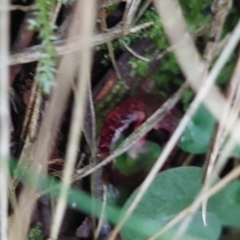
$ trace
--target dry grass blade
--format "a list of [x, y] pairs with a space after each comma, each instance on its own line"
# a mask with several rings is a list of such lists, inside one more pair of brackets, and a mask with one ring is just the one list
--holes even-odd
[[131, 5], [133, 1], [134, 0], [126, 0], [125, 11], [124, 9], [123, 21], [122, 19], [123, 23], [123, 31], [126, 31], [128, 27], [128, 20], [129, 12]]
[[141, 17], [150, 5], [152, 2], [152, 0], [145, 0], [145, 1], [141, 6], [139, 9], [139, 10], [136, 17], [133, 22], [134, 25]]
[[204, 55], [205, 59], [206, 60], [208, 64], [210, 64], [213, 58], [215, 49], [216, 49], [219, 39], [221, 35], [223, 26], [228, 12], [231, 6], [232, 2], [231, 0], [214, 0], [211, 6], [211, 9], [214, 14], [214, 16], [211, 24], [211, 28], [209, 40], [206, 47]]
[[0, 239], [5, 240], [7, 239], [8, 217], [8, 189], [7, 185], [8, 179], [8, 172], [9, 150], [9, 135], [10, 131], [9, 122], [9, 104], [8, 100], [9, 72], [8, 66], [9, 54], [9, 41], [10, 43], [9, 34], [9, 15], [8, 9], [9, 4], [7, 0], [1, 1], [0, 14], [0, 30], [1, 34], [0, 39], [0, 103], [1, 101], [0, 108], [0, 184]]
[[68, 144], [66, 156], [66, 162], [64, 167], [62, 183], [58, 200], [51, 230], [50, 237], [52, 239], [58, 239], [59, 231], [64, 214], [67, 202], [68, 190], [72, 180], [72, 174], [77, 156], [82, 128], [84, 119], [85, 105], [85, 101], [88, 89], [90, 82], [91, 60], [91, 49], [87, 46], [93, 35], [94, 27], [95, 11], [96, 7], [94, 1], [79, 1], [77, 5], [74, 22], [80, 21], [78, 16], [82, 16], [80, 34], [82, 38], [82, 44], [83, 50], [79, 53], [80, 59], [80, 68], [79, 72], [78, 77], [77, 89], [75, 93], [75, 99], [73, 112], [71, 122], [70, 135], [68, 140]]
[[[137, 32], [152, 26], [154, 22], [147, 22], [149, 23], [144, 23], [132, 28], [125, 32], [120, 28], [117, 28], [108, 33], [98, 34], [96, 34], [91, 42], [88, 46], [94, 46], [106, 43], [106, 42], [111, 41], [120, 37], [126, 35]], [[31, 62], [36, 61], [40, 58], [41, 54], [40, 47], [39, 45], [29, 48], [22, 52], [13, 54], [10, 57], [9, 61], [9, 65], [13, 65], [27, 63]], [[69, 54], [83, 49], [82, 45], [78, 43], [82, 40], [77, 37], [73, 39], [72, 38], [68, 39], [66, 43], [62, 40], [54, 42], [55, 47], [58, 54], [59, 55]]]
[[126, 49], [126, 50], [132, 54], [132, 55], [141, 60], [145, 62], [151, 62], [151, 59], [147, 58], [142, 56], [137, 53], [126, 44], [125, 41], [120, 39], [120, 41]]
[[103, 201], [101, 210], [99, 220], [98, 225], [95, 231], [94, 236], [95, 239], [98, 239], [100, 233], [105, 217], [105, 213], [107, 202], [107, 188], [105, 184], [103, 187]]
[[[222, 116], [220, 120], [217, 134], [212, 154], [211, 159], [215, 159], [217, 156], [223, 143], [223, 141], [226, 137], [229, 130], [235, 122], [237, 118], [239, 111], [239, 79], [240, 59], [238, 59], [238, 61], [234, 71], [233, 76], [230, 81], [228, 90], [227, 95], [227, 101], [225, 106], [223, 112]], [[209, 165], [211, 165], [212, 167], [209, 166], [210, 169], [212, 169], [213, 166], [216, 160], [212, 160], [213, 162], [210, 161]], [[207, 175], [210, 176], [210, 173], [212, 171], [208, 169], [207, 169]], [[235, 117], [229, 119], [229, 117], [231, 114]]]
[[[114, 52], [113, 47], [113, 45], [111, 41], [107, 41], [109, 42], [106, 42], [107, 47], [110, 58], [114, 69], [117, 77], [119, 81], [122, 78], [117, 65]], [[105, 8], [104, 10], [103, 8], [100, 13], [100, 20], [101, 30], [106, 32], [108, 31], [107, 27], [106, 16], [107, 18], [106, 12]]]
[[[36, 141], [33, 145], [31, 149], [32, 163], [32, 171], [35, 172], [37, 168], [39, 171], [34, 175], [36, 184], [39, 177], [39, 175], [47, 171], [47, 163], [49, 159], [57, 132], [59, 128], [68, 97], [71, 89], [75, 71], [76, 65], [72, 63], [76, 62], [76, 56], [72, 53], [64, 56], [60, 64], [58, 69], [56, 82], [58, 83], [54, 87], [50, 101], [46, 109], [45, 115], [39, 131], [38, 137]], [[9, 231], [9, 239], [20, 239], [18, 240], [26, 239], [27, 234], [32, 213], [34, 207], [35, 201], [38, 196], [34, 187], [30, 188], [27, 185], [22, 192], [15, 212], [11, 219], [11, 231]], [[69, 30], [68, 37], [71, 38], [76, 37], [78, 32], [75, 28], [79, 29], [78, 26], [76, 28], [70, 27]], [[26, 206], [26, 202], [28, 203]]]
[[[218, 156], [226, 138], [228, 133], [232, 126], [236, 123], [240, 110], [239, 102], [240, 88], [239, 84], [240, 66], [240, 58], [239, 58], [232, 77], [230, 80], [229, 86], [227, 94], [227, 98], [225, 106], [224, 106], [222, 115], [217, 128], [216, 127], [216, 132], [211, 153], [209, 155], [209, 159], [207, 159], [207, 166], [206, 173], [204, 181], [204, 186], [206, 189], [210, 187], [212, 183], [211, 182], [211, 176], [216, 176], [214, 172], [213, 174], [215, 164]], [[207, 206], [207, 199], [205, 199], [202, 207], [204, 211], [205, 212], [206, 212]], [[231, 118], [228, 116], [232, 116]]]
[[15, 11], [17, 10], [25, 12], [34, 10], [34, 6], [32, 5], [27, 6], [19, 5], [8, 5], [7, 7], [2, 4], [1, 6], [1, 10], [2, 9], [5, 11]]
[[[37, 76], [35, 76], [35, 78], [31, 92], [31, 95], [28, 107], [25, 116], [23, 128], [21, 135], [21, 138], [24, 143], [24, 145], [19, 158], [18, 164], [22, 164], [27, 166], [30, 159], [29, 155], [32, 143], [37, 136], [37, 132], [39, 128], [39, 122], [41, 114], [42, 100], [43, 98], [41, 89], [37, 82]], [[52, 24], [55, 24], [58, 15], [60, 10], [61, 4], [57, 3], [56, 7], [54, 7], [53, 12], [53, 16], [52, 14], [51, 19], [49, 19]], [[38, 63], [36, 68], [40, 67]], [[14, 181], [17, 182], [15, 178]], [[16, 183], [14, 184], [16, 187]]]
[[[211, 9], [214, 14], [211, 24], [211, 28], [209, 38], [204, 54], [205, 59], [206, 63], [205, 62], [206, 73], [209, 69], [209, 67], [214, 57], [214, 54], [218, 45], [219, 38], [220, 38], [225, 20], [230, 7], [231, 7], [231, 0], [214, 0], [211, 5]], [[206, 209], [207, 201], [208, 200], [204, 201], [202, 206], [203, 212], [202, 210], [203, 221], [206, 226]], [[207, 157], [208, 156], [210, 156], [211, 148], [211, 146], [208, 151]], [[214, 140], [214, 138], [211, 139]]]
[[[226, 163], [227, 160], [230, 155], [233, 148], [236, 145], [240, 130], [239, 129], [238, 117], [240, 110], [239, 102], [240, 94], [239, 78], [240, 72], [240, 57], [239, 57], [232, 77], [230, 81], [228, 97], [228, 101], [225, 108], [227, 112], [224, 112], [224, 116], [223, 121], [219, 127], [220, 131], [218, 132], [219, 136], [219, 141], [218, 146], [216, 146], [217, 150], [212, 153], [211, 159], [209, 166], [210, 170], [207, 170], [214, 174], [218, 174]], [[223, 144], [226, 138], [228, 133], [234, 130], [235, 136], [235, 139], [232, 135], [231, 138], [227, 144], [226, 144], [221, 152], [217, 151]], [[211, 185], [211, 175], [209, 172], [205, 182]]]
[[141, 0], [128, 0], [126, 6], [126, 8], [123, 20], [124, 22], [124, 26], [123, 24], [124, 33], [128, 28], [129, 30], [129, 28], [132, 23], [134, 17], [136, 13], [141, 2]]

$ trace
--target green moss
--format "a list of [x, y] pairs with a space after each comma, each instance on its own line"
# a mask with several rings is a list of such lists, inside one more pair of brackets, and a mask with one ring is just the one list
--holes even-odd
[[31, 19], [29, 22], [29, 29], [33, 29], [35, 28], [38, 32], [39, 39], [41, 40], [41, 53], [42, 53], [38, 62], [37, 68], [36, 70], [37, 74], [36, 75], [36, 79], [39, 85], [44, 93], [49, 93], [54, 82], [55, 68], [55, 60], [57, 55], [52, 41], [57, 39], [55, 32], [56, 26], [50, 20], [52, 16], [52, 12], [56, 3], [56, 0], [36, 0], [34, 7], [36, 16], [35, 20]]
[[42, 230], [40, 228], [40, 223], [38, 223], [35, 227], [31, 228], [29, 232], [29, 239], [32, 240], [42, 240], [44, 239], [42, 234]]
[[[181, 72], [178, 65], [177, 61], [172, 53], [167, 53], [159, 63], [159, 67], [157, 71], [151, 71], [150, 64], [136, 58], [137, 57], [132, 57], [129, 62], [132, 67], [131, 76], [135, 77], [142, 76], [140, 77], [149, 76], [156, 82], [156, 88], [161, 89], [169, 90], [171, 82], [175, 85], [180, 85], [182, 81], [181, 80]], [[153, 21], [154, 23], [153, 27], [146, 29], [141, 32], [141, 36], [152, 40], [153, 44], [151, 47], [156, 49], [154, 54], [145, 53], [145, 56], [152, 58], [165, 50], [169, 47], [163, 28], [158, 15], [153, 7], [145, 12], [143, 16], [138, 23], [138, 24], [146, 22]], [[180, 2], [183, 8], [188, 26], [190, 31], [192, 32], [201, 26], [210, 21], [212, 15], [207, 15], [207, 16], [203, 14], [203, 9], [210, 5], [211, 1], [210, 0], [200, 1], [195, 0], [191, 1], [182, 0]]]
[[204, 9], [206, 9], [206, 7], [210, 7], [210, 6], [212, 2], [211, 0], [200, 0], [202, 1], [194, 0], [189, 1], [187, 0], [180, 0], [180, 3], [182, 7], [183, 12], [185, 16], [190, 32], [192, 32], [201, 26], [210, 21], [211, 17], [211, 14], [204, 14]]

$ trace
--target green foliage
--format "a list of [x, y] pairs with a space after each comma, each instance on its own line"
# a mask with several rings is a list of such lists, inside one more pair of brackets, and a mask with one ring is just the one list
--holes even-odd
[[229, 226], [237, 228], [239, 228], [240, 202], [240, 180], [236, 180], [232, 182], [226, 187], [211, 198], [211, 200], [208, 205], [208, 209], [210, 209], [218, 218], [221, 221], [222, 225]]
[[40, 228], [40, 224], [38, 223], [35, 227], [31, 228], [29, 232], [29, 239], [32, 240], [42, 240], [44, 239], [42, 233], [41, 229]]
[[194, 115], [188, 124], [183, 133], [178, 144], [183, 150], [188, 152], [197, 154], [198, 153], [205, 153], [208, 147], [210, 141], [214, 126], [215, 122], [215, 119], [206, 108], [204, 105], [201, 105], [195, 113]]
[[[168, 221], [194, 200], [201, 187], [201, 181], [203, 172], [201, 168], [193, 167], [178, 167], [159, 173], [140, 202], [137, 208], [126, 223], [121, 231], [122, 240], [137, 239], [141, 240], [143, 236], [148, 236], [157, 231]], [[240, 202], [240, 180], [235, 180], [210, 199], [207, 210], [207, 222], [208, 226], [203, 228], [202, 221], [200, 213], [197, 214], [192, 221], [190, 227], [187, 231], [187, 236], [196, 236], [208, 240], [215, 239], [219, 236], [221, 227], [220, 224], [228, 226], [235, 226], [239, 228]], [[99, 217], [102, 207], [102, 202], [93, 198], [87, 194], [72, 187], [68, 194], [68, 204], [82, 211]], [[51, 197], [58, 198], [61, 185], [60, 182], [46, 175], [41, 175], [39, 184], [37, 188], [40, 191], [45, 191], [51, 189], [48, 192]], [[117, 223], [120, 216], [120, 209], [115, 206], [112, 206], [108, 203], [106, 207], [106, 218], [113, 223]], [[39, 224], [30, 230], [29, 235], [30, 240], [43, 240]], [[27, 177], [35, 175], [29, 168], [24, 177], [19, 180], [28, 187], [32, 187], [33, 181]], [[138, 191], [138, 188], [128, 200], [123, 210], [127, 208]], [[26, 168], [18, 164], [19, 171]], [[16, 165], [16, 162], [10, 161], [10, 165]], [[94, 203], [95, 208], [91, 209]], [[172, 231], [167, 233], [172, 235]], [[167, 239], [171, 239], [168, 234]], [[195, 238], [190, 237], [190, 239], [199, 239]]]
[[[149, 229], [149, 231], [144, 233], [136, 229], [122, 228], [121, 235], [123, 240], [138, 239], [146, 239], [146, 237], [158, 231], [165, 224], [185, 208], [190, 205], [197, 195], [202, 186], [201, 180], [203, 172], [201, 168], [195, 167], [179, 167], [159, 173], [150, 186], [134, 212], [141, 219], [145, 219], [146, 222], [151, 222], [155, 229]], [[218, 239], [221, 232], [221, 226], [231, 226], [239, 228], [240, 200], [240, 180], [235, 180], [215, 195], [209, 199], [207, 210], [207, 226], [203, 226], [201, 212], [197, 213], [190, 225], [184, 237], [181, 239], [204, 239], [208, 240], [213, 239]], [[171, 239], [172, 233], [173, 235], [179, 224], [165, 234], [157, 239]], [[131, 203], [138, 191], [138, 188], [129, 198], [124, 207], [125, 210]], [[131, 225], [130, 221], [127, 221], [125, 226]]]
[[[201, 105], [195, 113], [194, 115], [189, 122], [182, 135], [178, 144], [182, 150], [186, 151], [187, 152], [197, 154], [204, 153], [207, 151], [216, 121], [212, 114], [210, 113], [204, 105]], [[186, 100], [187, 104], [191, 98], [193, 93], [189, 90], [189, 91], [185, 92], [182, 99], [183, 99], [183, 104]], [[240, 145], [238, 144], [233, 148], [232, 152], [232, 156], [239, 157], [240, 155]], [[230, 138], [229, 134], [224, 141], [223, 145], [221, 146], [221, 150], [223, 150]]]
[[104, 54], [102, 60], [101, 59], [101, 64], [104, 64], [102, 65], [107, 66], [108, 65], [110, 61], [110, 57], [109, 54]]
[[186, 0], [180, 0], [180, 4], [181, 4], [184, 15], [185, 15], [189, 30], [192, 32], [198, 28], [202, 26], [207, 23], [211, 19], [211, 15], [209, 13], [208, 15], [204, 14], [203, 15], [203, 10], [207, 7], [211, 7], [209, 6], [213, 3], [212, 2], [211, 0], [201, 0], [203, 1], [194, 0], [190, 1]]
[[[121, 236], [123, 240], [138, 239], [140, 240], [145, 239], [160, 230], [163, 225], [165, 224], [177, 214], [189, 205], [195, 198], [201, 187], [202, 169], [195, 167], [181, 167], [172, 169], [159, 173], [156, 177], [140, 202], [134, 212], [140, 219], [145, 219], [146, 222], [151, 222], [153, 227], [147, 232], [143, 233], [136, 229], [123, 228], [121, 231]], [[191, 224], [187, 231], [185, 236], [180, 239], [196, 239], [217, 240], [221, 232], [221, 225], [219, 219], [215, 216], [215, 212], [208, 208], [207, 219], [208, 226], [204, 226], [201, 217], [201, 213], [198, 213], [191, 222]], [[157, 239], [172, 239], [172, 235], [178, 227], [176, 226]], [[137, 188], [128, 200], [124, 207], [125, 210], [131, 203], [138, 191]], [[125, 225], [126, 226], [131, 224], [128, 220]], [[218, 202], [222, 201], [218, 198]]]
[[38, 31], [41, 42], [41, 56], [38, 62], [37, 70], [36, 79], [41, 88], [44, 93], [49, 93], [53, 84], [54, 80], [55, 68], [55, 62], [56, 52], [52, 41], [57, 39], [53, 31], [57, 28], [51, 21], [52, 12], [56, 2], [55, 0], [36, 0], [34, 6], [36, 18], [35, 20], [29, 20], [29, 30], [34, 28]]
[[185, 90], [181, 97], [182, 102], [184, 106], [184, 110], [186, 110], [190, 102], [194, 95], [193, 91], [190, 89], [186, 89], [188, 90]]
[[149, 63], [145, 61], [143, 61], [139, 59], [134, 58], [130, 58], [129, 63], [131, 65], [131, 69], [130, 76], [135, 77], [133, 76], [139, 75], [137, 76], [143, 77], [147, 75], [149, 71], [148, 69], [149, 67]]
[[159, 65], [159, 67], [157, 71], [151, 72], [149, 74], [154, 81], [155, 79], [156, 85], [159, 89], [162, 89], [169, 90], [170, 86], [170, 83], [173, 83], [177, 85], [181, 85], [182, 83], [180, 76], [181, 76], [181, 73], [174, 55], [171, 53], [169, 53], [169, 54], [165, 56], [163, 60]]
[[237, 56], [233, 53], [226, 64], [222, 69], [218, 77], [216, 82], [218, 85], [222, 85], [228, 81], [231, 77], [232, 73], [233, 72]]
[[138, 171], [142, 169], [144, 169], [147, 171], [151, 168], [153, 164], [159, 156], [161, 152], [161, 148], [157, 144], [153, 142], [147, 141], [144, 145], [140, 152], [137, 155], [136, 159], [134, 159], [127, 153], [125, 153], [120, 156], [116, 158], [116, 161], [114, 165], [122, 174], [128, 175]]
[[137, 22], [137, 24], [141, 24], [149, 22], [153, 22], [153, 25], [150, 27], [142, 30], [141, 34], [140, 32], [140, 37], [143, 38], [151, 39], [155, 44], [157, 49], [166, 49], [164, 48], [168, 45], [166, 37], [165, 38], [163, 27], [159, 19], [159, 17], [154, 8], [152, 7], [146, 11], [143, 15], [141, 19]]
[[[181, 84], [179, 77], [181, 74], [177, 61], [172, 53], [167, 53], [161, 61], [159, 65], [159, 70], [152, 72], [147, 63], [140, 63], [143, 62], [135, 57], [131, 58], [130, 63], [132, 65], [133, 69], [131, 73], [133, 77], [134, 76], [149, 76], [154, 79], [158, 87], [162, 89], [169, 89], [169, 84], [172, 82], [177, 85]], [[138, 23], [145, 23], [143, 22], [153, 21], [154, 23], [153, 27], [146, 29], [141, 32], [141, 37], [151, 39], [156, 50], [155, 52], [150, 54], [152, 59], [159, 53], [167, 49], [169, 46], [163, 27], [159, 19], [158, 15], [153, 8], [148, 9]], [[211, 0], [199, 1], [196, 0], [192, 1], [181, 0], [180, 2], [183, 9], [190, 32], [192, 32], [209, 21], [211, 17], [210, 15], [206, 16], [202, 14], [202, 10], [207, 6], [211, 4]], [[145, 70], [148, 69], [148, 71]]]

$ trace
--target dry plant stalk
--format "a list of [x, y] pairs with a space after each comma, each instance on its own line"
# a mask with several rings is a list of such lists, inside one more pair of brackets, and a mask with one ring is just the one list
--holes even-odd
[[[31, 146], [37, 136], [37, 132], [39, 128], [39, 123], [41, 112], [42, 103], [42, 99], [43, 99], [41, 90], [37, 83], [36, 79], [36, 75], [35, 78], [32, 89], [29, 103], [24, 120], [24, 122], [21, 135], [21, 139], [24, 143], [24, 145], [18, 162], [18, 166], [20, 164], [28, 166], [30, 164], [29, 162], [30, 158], [29, 155], [31, 150]], [[56, 8], [52, 9], [54, 14], [51, 17], [50, 22], [54, 24], [57, 18], [61, 5], [60, 3], [57, 3]], [[16, 188], [17, 179], [15, 179], [15, 186]], [[37, 66], [36, 68], [38, 68], [39, 62]]]
[[[107, 42], [132, 33], [135, 33], [143, 29], [145, 29], [152, 26], [154, 22], [148, 22], [139, 25], [130, 29], [125, 32], [123, 32], [122, 28], [117, 27], [116, 29], [111, 30], [111, 32], [106, 33], [96, 34], [91, 41], [90, 45], [87, 47], [103, 44]], [[9, 61], [9, 65], [21, 64], [36, 61], [40, 58], [41, 54], [40, 47], [38, 44], [37, 46], [31, 47], [22, 52], [13, 54], [10, 57]], [[65, 41], [67, 42], [61, 40], [53, 42], [55, 46], [56, 51], [58, 55], [62, 55], [69, 54], [73, 53], [73, 52], [82, 50], [82, 46], [78, 43], [82, 40], [77, 37], [74, 38], [70, 38]]]
[[9, 79], [9, 68], [8, 64], [9, 60], [9, 44], [10, 40], [9, 33], [9, 14], [8, 10], [9, 4], [7, 0], [2, 0], [0, 8], [0, 30], [1, 34], [0, 39], [0, 104], [0, 165], [0, 225], [0, 239], [5, 240], [7, 239], [8, 221], [8, 174], [9, 150], [9, 145], [10, 139], [9, 135], [10, 131], [9, 118], [10, 120], [9, 111], [8, 93]]
[[104, 225], [105, 216], [105, 212], [107, 204], [107, 189], [106, 185], [103, 185], [103, 199], [101, 211], [100, 213], [99, 220], [97, 227], [94, 233], [94, 239], [98, 239], [100, 232], [102, 228], [103, 223]]
[[58, 239], [59, 232], [62, 221], [64, 214], [67, 202], [68, 191], [72, 180], [72, 175], [77, 156], [80, 140], [84, 119], [85, 107], [85, 103], [86, 97], [90, 82], [91, 62], [91, 49], [89, 46], [89, 41], [91, 42], [92, 37], [94, 32], [95, 20], [94, 22], [96, 8], [95, 1], [87, 1], [82, 0], [77, 3], [75, 15], [73, 20], [75, 25], [73, 27], [77, 34], [78, 23], [79, 21], [79, 16], [81, 16], [81, 27], [79, 33], [82, 39], [81, 43], [82, 47], [82, 51], [79, 52], [79, 61], [80, 59], [77, 87], [75, 94], [75, 98], [73, 112], [71, 120], [70, 134], [69, 136], [66, 156], [66, 160], [63, 173], [63, 177], [59, 196], [51, 229], [50, 236], [51, 239]]
[[232, 2], [231, 0], [214, 0], [211, 6], [211, 9], [214, 14], [213, 21], [212, 19], [211, 25], [211, 29], [208, 43], [207, 44], [204, 55], [207, 64], [210, 64], [213, 58], [215, 49], [216, 49], [218, 42], [222, 32], [223, 26], [225, 22], [226, 17], [231, 6]]
[[[211, 8], [214, 13], [214, 16], [211, 24], [211, 28], [209, 40], [206, 47], [204, 55], [206, 62], [206, 67], [209, 68], [209, 66], [214, 57], [214, 52], [216, 52], [217, 46], [222, 30], [227, 14], [231, 5], [231, 1], [227, 0], [214, 0], [212, 4]], [[214, 140], [216, 139], [212, 138], [211, 146], [210, 147], [207, 154], [206, 165], [205, 163], [206, 167], [208, 164], [212, 149], [212, 145], [214, 144]], [[220, 121], [220, 123], [223, 119], [221, 116]], [[215, 136], [216, 138], [216, 134], [214, 134]], [[210, 174], [210, 172], [207, 173]]]
[[[204, 187], [209, 188], [211, 185], [211, 176], [216, 176], [214, 172], [214, 167], [216, 163], [218, 157], [225, 140], [226, 140], [227, 135], [232, 127], [236, 122], [239, 115], [240, 109], [239, 103], [240, 89], [239, 83], [240, 67], [240, 58], [239, 58], [232, 77], [229, 82], [225, 106], [223, 107], [223, 111], [219, 122], [215, 130], [214, 138], [212, 144], [210, 151], [207, 156], [206, 163], [206, 167], [204, 179]], [[207, 203], [207, 198], [203, 203], [203, 209], [206, 213]]]
[[128, 30], [130, 27], [133, 21], [133, 19], [136, 13], [141, 2], [141, 0], [127, 0], [127, 1], [124, 14], [123, 19], [123, 30], [124, 32]]
[[[217, 172], [213, 172], [217, 169], [215, 169], [217, 163], [217, 159], [220, 157], [221, 153], [220, 154], [220, 149], [223, 145], [228, 133], [233, 127], [235, 125], [239, 115], [240, 109], [239, 103], [240, 93], [239, 79], [240, 73], [240, 55], [234, 70], [232, 78], [230, 80], [228, 89], [227, 94], [227, 101], [224, 107], [221, 121], [219, 123], [216, 139], [212, 153], [210, 157], [210, 160], [205, 181], [205, 184], [211, 184], [211, 173], [216, 174], [218, 174], [219, 169]], [[234, 143], [235, 145], [235, 140]]]
[[[222, 32], [223, 26], [225, 22], [226, 17], [231, 6], [231, 0], [214, 0], [211, 6], [211, 9], [214, 14], [211, 24], [210, 34], [208, 42], [204, 53], [205, 63], [205, 68], [206, 74], [209, 69], [211, 63], [214, 57], [214, 52], [216, 52], [216, 49]], [[204, 225], [206, 225], [206, 213], [207, 199], [203, 202], [202, 209], [202, 213]], [[211, 146], [208, 150], [207, 157], [210, 156], [211, 148]], [[207, 169], [208, 173], [207, 174], [207, 176], [212, 173]], [[206, 159], [206, 162], [208, 162], [208, 159]], [[212, 140], [214, 141], [213, 137]]]
[[[113, 46], [113, 45], [111, 41], [107, 41], [106, 43], [109, 55], [118, 80], [122, 79], [120, 72], [118, 68], [114, 53]], [[107, 32], [108, 31], [107, 27], [106, 18], [107, 14], [106, 16], [106, 11], [105, 9], [101, 9], [100, 12], [100, 21], [101, 29], [103, 32]]]
[[133, 22], [134, 25], [141, 17], [145, 12], [152, 2], [152, 0], [145, 0], [144, 2], [138, 10], [137, 16], [135, 18]]
[[[52, 94], [51, 99], [46, 109], [45, 115], [39, 131], [39, 134], [36, 142], [32, 146], [31, 150], [32, 162], [32, 169], [33, 173], [36, 169], [40, 169], [35, 175], [36, 185], [40, 174], [46, 173], [47, 169], [47, 163], [56, 137], [57, 131], [59, 128], [68, 97], [72, 86], [74, 75], [76, 68], [76, 59], [77, 55], [73, 52], [65, 56], [64, 56], [60, 63], [57, 76], [56, 83], [57, 83], [54, 87]], [[9, 232], [9, 239], [19, 239], [21, 240], [26, 238], [31, 217], [32, 212], [34, 207], [35, 201], [38, 196], [34, 187], [30, 188], [26, 186], [22, 192], [15, 212], [11, 219], [11, 229]], [[76, 22], [74, 27], [70, 27], [68, 37], [70, 39], [78, 36], [78, 31], [76, 31], [76, 27], [78, 29]], [[79, 40], [77, 46], [82, 44], [82, 41]]]

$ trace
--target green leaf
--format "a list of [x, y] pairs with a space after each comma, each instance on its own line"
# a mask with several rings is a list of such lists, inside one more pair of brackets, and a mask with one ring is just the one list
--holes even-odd
[[147, 141], [146, 142], [143, 149], [142, 148], [142, 152], [139, 152], [136, 159], [134, 159], [127, 153], [125, 153], [120, 156], [116, 158], [116, 161], [114, 165], [120, 172], [126, 175], [129, 175], [140, 170], [141, 169], [149, 170], [160, 154], [161, 153], [161, 149], [159, 145], [153, 142]]
[[29, 232], [29, 239], [32, 240], [43, 240], [44, 238], [43, 239], [43, 234], [40, 227], [41, 226], [39, 222], [35, 227], [31, 228]]
[[[153, 225], [151, 229], [130, 229], [128, 225], [132, 225], [128, 220], [121, 232], [121, 236], [124, 240], [139, 239], [137, 240], [145, 239], [149, 236], [160, 230], [162, 226], [191, 203], [195, 198], [201, 187], [202, 169], [197, 167], [179, 167], [162, 172], [156, 177], [140, 202], [134, 212], [139, 219], [144, 219], [148, 224]], [[207, 214], [208, 227], [204, 227], [201, 219], [201, 215], [199, 212], [191, 222], [190, 226], [186, 233], [186, 235], [190, 237], [189, 239], [202, 239], [211, 240], [218, 239], [220, 234], [221, 226], [217, 217], [212, 213]], [[137, 189], [131, 196], [125, 205], [124, 210], [128, 207], [139, 190]], [[160, 237], [157, 239], [171, 239], [170, 236], [176, 232], [172, 228], [171, 231], [165, 234], [164, 237]], [[188, 239], [186, 236], [181, 239]]]
[[[191, 221], [191, 222], [187, 230], [187, 234], [188, 239], [210, 240], [215, 239], [219, 239], [221, 232], [221, 225], [218, 218], [213, 214], [209, 212], [206, 212], [206, 219], [207, 223], [206, 227], [203, 223], [202, 216], [202, 212], [198, 211], [196, 214]], [[180, 224], [173, 228], [177, 230], [179, 228]], [[186, 240], [186, 237], [184, 236], [180, 239], [185, 240]]]
[[208, 207], [208, 210], [214, 213], [219, 219], [223, 225], [235, 227], [240, 227], [240, 222], [239, 218], [240, 214], [240, 181], [238, 180], [237, 180], [232, 182], [228, 185], [222, 190], [210, 199]]
[[[206, 213], [206, 216], [207, 226], [204, 226], [202, 218], [202, 214], [200, 211], [195, 214], [188, 227], [186, 233], [178, 240], [206, 240], [219, 239], [219, 238], [221, 231], [221, 225], [217, 217], [213, 214], [209, 212]], [[159, 240], [166, 240], [174, 238], [174, 236], [178, 230], [181, 225], [181, 221], [180, 223], [173, 227], [172, 231], [168, 231], [168, 232], [163, 234], [161, 237], [157, 238]], [[169, 220], [173, 218], [175, 216], [171, 216]], [[165, 224], [167, 223], [166, 221]]]
[[201, 153], [205, 153], [209, 145], [214, 126], [215, 122], [215, 119], [211, 114], [206, 108], [204, 105], [201, 105], [196, 112], [188, 124], [182, 135], [178, 144], [184, 151], [191, 153], [197, 154]]

